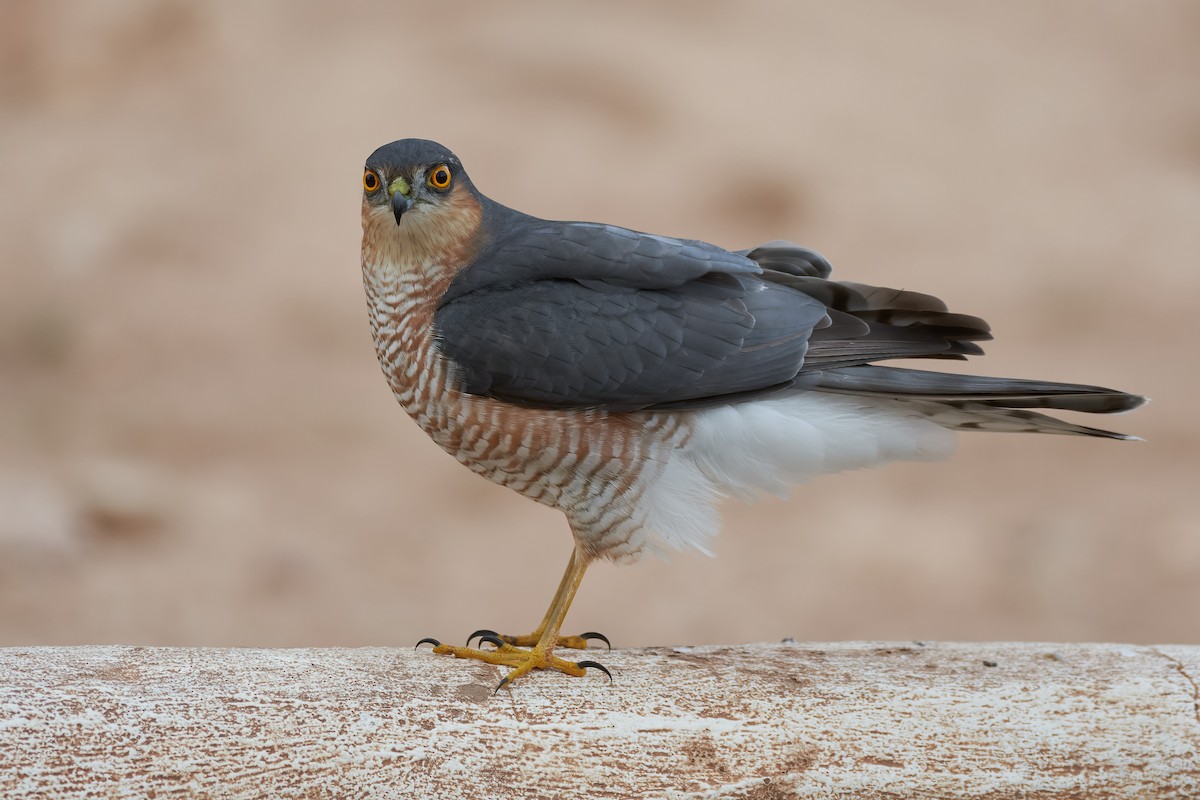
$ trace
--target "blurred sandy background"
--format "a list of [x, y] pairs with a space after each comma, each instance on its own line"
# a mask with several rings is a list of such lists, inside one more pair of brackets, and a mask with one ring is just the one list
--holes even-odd
[[457, 642], [476, 626], [523, 632], [541, 618], [571, 546], [562, 517], [471, 475], [428, 441], [391, 399], [372, 352], [358, 267], [360, 164], [376, 145], [407, 135], [438, 139], [456, 150], [483, 191], [522, 210], [548, 217], [595, 219], [739, 247], [790, 237], [826, 252], [844, 278], [928, 291], [992, 322], [997, 338], [975, 371], [1103, 384], [1150, 394], [1157, 402], [1131, 416], [1103, 421], [1149, 438], [1143, 445], [1056, 437], [965, 436], [956, 460], [823, 478], [785, 501], [730, 506], [717, 555], [591, 570], [566, 628], [604, 630], [620, 645], [855, 638], [1200, 641], [1200, 500], [1195, 307], [1200, 298], [1200, 6], [1192, 1], [559, 4], [113, 2], [4, 3], [0, 22], [0, 644], [407, 645], [426, 634]]

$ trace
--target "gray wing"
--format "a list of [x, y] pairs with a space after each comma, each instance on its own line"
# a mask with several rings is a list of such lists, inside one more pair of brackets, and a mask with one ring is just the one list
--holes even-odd
[[597, 407], [618, 411], [720, 399], [789, 384], [798, 373], [813, 327], [829, 322], [823, 305], [803, 294], [748, 276], [709, 273], [675, 288], [637, 289], [590, 279], [587, 284], [571, 280], [530, 281], [476, 291], [444, 306], [437, 312], [436, 324], [441, 350], [456, 364], [462, 388], [469, 393], [540, 407]]
[[664, 289], [677, 287], [712, 273], [739, 275], [761, 275], [762, 267], [744, 254], [731, 252], [704, 242], [660, 236], [597, 223], [543, 221], [521, 215], [497, 204], [490, 204], [494, 240], [477, 256], [473, 264], [458, 274], [441, 301], [443, 306], [467, 294], [489, 287], [544, 280], [602, 281], [609, 285], [645, 289]]
[[[592, 407], [623, 411], [655, 407], [693, 407], [714, 404], [795, 385], [816, 385], [820, 369], [898, 357], [959, 357], [974, 350], [966, 338], [987, 338], [975, 319], [949, 314], [949, 322], [976, 322], [964, 337], [937, 323], [945, 308], [929, 296], [828, 282], [829, 264], [813, 251], [780, 241], [736, 254], [708, 244], [586, 223], [556, 223], [515, 219], [500, 228], [505, 232], [453, 281], [436, 314], [435, 329], [441, 350], [454, 364], [463, 391], [525, 405], [569, 408]], [[889, 308], [896, 321], [880, 319]]]

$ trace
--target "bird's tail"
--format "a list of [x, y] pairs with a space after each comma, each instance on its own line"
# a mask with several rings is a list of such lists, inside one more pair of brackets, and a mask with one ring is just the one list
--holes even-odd
[[815, 475], [871, 466], [895, 460], [936, 460], [951, 454], [956, 430], [1054, 433], [1128, 439], [1136, 437], [1061, 421], [1032, 409], [1056, 409], [1092, 413], [1120, 413], [1145, 403], [1142, 397], [1100, 387], [1023, 380], [969, 376], [880, 366], [854, 366], [810, 372], [792, 387], [762, 397], [689, 411], [686, 442], [667, 458], [639, 504], [640, 522], [648, 537], [643, 543], [652, 549], [692, 547], [705, 553], [718, 525], [717, 501], [727, 493], [748, 499], [760, 492], [786, 493], [789, 485], [802, 483]]
[[1103, 429], [1074, 424], [1029, 409], [1053, 409], [1105, 414], [1126, 412], [1144, 404], [1144, 397], [1102, 387], [1029, 380], [962, 375], [893, 367], [864, 365], [822, 371], [811, 387], [822, 391], [894, 400], [915, 408], [943, 427], [958, 430], [1049, 433], [1094, 436], [1126, 440], [1140, 438]]

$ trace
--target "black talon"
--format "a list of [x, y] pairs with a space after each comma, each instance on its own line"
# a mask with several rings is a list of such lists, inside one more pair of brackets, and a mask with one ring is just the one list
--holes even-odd
[[496, 631], [488, 629], [480, 629], [472, 633], [468, 638], [466, 642], [466, 646], [470, 646], [472, 640], [483, 635], [500, 636]]
[[505, 676], [499, 683], [496, 688], [493, 694], [498, 694], [498, 692], [508, 684], [509, 680], [509, 676]]
[[431, 637], [427, 637], [422, 639], [414, 646], [414, 650], [420, 647], [420, 645], [427, 643], [433, 644], [436, 647], [441, 646], [441, 642]]
[[591, 640], [593, 639], [601, 641], [605, 644], [607, 649], [611, 651], [612, 647], [610, 641], [604, 634], [594, 631], [591, 631], [580, 634], [580, 638], [587, 640]]
[[613, 677], [608, 668], [597, 662], [588, 660], [590, 661], [583, 661], [577, 662], [576, 666], [583, 668], [595, 668], [605, 673], [611, 684], [613, 681]]
[[478, 637], [481, 645], [485, 642], [491, 643], [498, 649], [503, 647], [506, 643], [498, 636], [494, 635], [485, 634]]

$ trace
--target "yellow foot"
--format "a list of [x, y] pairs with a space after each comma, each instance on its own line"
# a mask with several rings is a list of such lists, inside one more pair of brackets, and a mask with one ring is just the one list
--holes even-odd
[[480, 639], [497, 645], [496, 650], [486, 650], [443, 644], [432, 638], [424, 638], [417, 644], [430, 643], [434, 645], [433, 652], [442, 655], [452, 655], [458, 658], [476, 659], [484, 662], [514, 668], [497, 686], [497, 691], [535, 669], [551, 669], [576, 677], [584, 677], [588, 668], [598, 669], [606, 674], [611, 682], [612, 678], [611, 672], [601, 664], [593, 661], [570, 662], [552, 655], [552, 650], [524, 649], [505, 643], [498, 638], [485, 635]]
[[[542, 635], [541, 629], [528, 635], [514, 636], [501, 634], [489, 629], [481, 629], [474, 632], [468, 637], [467, 643], [468, 647], [473, 639], [480, 638], [481, 642], [487, 637], [498, 639], [504, 643], [518, 647], [533, 647], [537, 645]], [[611, 650], [611, 643], [604, 634], [592, 630], [576, 636], [556, 636], [555, 647], [571, 649], [588, 649], [589, 641], [594, 640], [603, 642], [607, 649]]]

